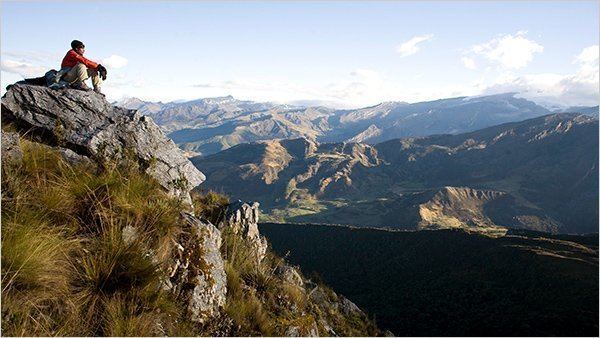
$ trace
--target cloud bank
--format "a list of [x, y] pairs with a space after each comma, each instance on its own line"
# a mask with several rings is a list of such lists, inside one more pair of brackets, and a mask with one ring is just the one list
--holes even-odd
[[38, 77], [43, 76], [48, 69], [30, 63], [11, 60], [2, 60], [0, 64], [0, 69], [4, 72], [15, 74], [19, 75], [25, 78]]
[[[239, 98], [257, 101], [271, 101], [285, 103], [301, 101], [310, 102], [321, 102], [325, 105], [338, 108], [354, 108], [372, 105], [385, 101], [404, 101], [413, 102], [450, 97], [492, 94], [506, 92], [519, 92], [521, 96], [539, 102], [567, 105], [599, 105], [599, 45], [592, 45], [577, 51], [567, 61], [576, 66], [572, 73], [527, 73], [527, 65], [533, 62], [535, 55], [543, 52], [543, 46], [527, 37], [523, 31], [512, 35], [506, 34], [466, 48], [456, 61], [470, 71], [465, 79], [448, 84], [391, 78], [383, 70], [367, 67], [351, 69], [345, 74], [322, 81], [305, 83], [291, 79], [258, 79], [237, 77], [200, 83], [180, 79], [174, 83], [164, 83], [143, 75], [132, 76], [126, 72], [114, 72], [103, 88], [110, 99], [114, 100], [128, 95], [150, 101], [170, 101], [229, 95]], [[2, 87], [26, 77], [40, 77], [62, 59], [62, 55], [43, 63], [38, 53], [4, 53], [0, 66], [2, 73]], [[430, 34], [415, 37], [399, 46], [402, 55], [411, 55], [418, 52], [420, 43], [433, 38]], [[127, 58], [117, 55], [112, 55], [100, 61], [108, 68], [117, 69], [125, 67], [128, 63]], [[474, 74], [480, 77], [472, 80]]]
[[509, 75], [499, 78], [497, 82], [485, 89], [483, 93], [495, 93], [515, 91], [520, 93], [522, 97], [538, 101], [572, 106], [579, 105], [586, 105], [591, 106], [598, 105], [600, 101], [599, 86], [599, 45], [594, 45], [585, 48], [577, 55], [573, 59], [573, 63], [579, 66], [577, 70], [574, 74], [556, 74], [552, 73], [534, 74], [530, 74], [518, 76]]

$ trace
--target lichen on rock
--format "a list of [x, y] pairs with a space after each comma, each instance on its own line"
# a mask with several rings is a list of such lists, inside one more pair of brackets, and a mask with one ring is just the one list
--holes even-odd
[[204, 222], [189, 213], [182, 214], [183, 231], [178, 237], [173, 248], [172, 263], [167, 272], [169, 277], [164, 286], [173, 292], [185, 305], [190, 319], [194, 322], [202, 323], [218, 314], [220, 310], [225, 304], [227, 288], [227, 283], [223, 260], [220, 253], [221, 239], [220, 231], [214, 226], [208, 222]]

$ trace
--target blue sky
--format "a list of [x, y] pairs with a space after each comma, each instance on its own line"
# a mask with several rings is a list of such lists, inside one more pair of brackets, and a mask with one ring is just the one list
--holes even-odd
[[237, 98], [265, 101], [318, 103], [340, 107], [359, 107], [386, 101], [417, 101], [455, 96], [514, 91], [539, 102], [591, 105], [598, 104], [598, 79], [599, 1], [471, 2], [341, 2], [141, 2], [20, 2], [2, 1], [1, 31], [2, 87], [25, 77], [41, 76], [45, 70], [58, 67], [72, 39], [79, 39], [87, 45], [86, 57], [101, 62], [109, 68], [109, 76], [102, 89], [113, 100], [133, 96], [152, 101], [186, 100], [231, 94]]

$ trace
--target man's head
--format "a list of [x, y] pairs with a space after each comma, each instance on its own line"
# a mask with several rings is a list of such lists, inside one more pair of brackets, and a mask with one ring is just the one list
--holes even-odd
[[74, 51], [81, 55], [83, 55], [85, 51], [85, 46], [82, 42], [77, 40], [73, 40], [71, 43], [71, 46]]

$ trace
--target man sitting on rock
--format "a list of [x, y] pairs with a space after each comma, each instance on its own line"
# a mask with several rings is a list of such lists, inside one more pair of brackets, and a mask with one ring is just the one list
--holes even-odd
[[99, 64], [84, 57], [85, 47], [81, 41], [73, 40], [71, 44], [72, 49], [67, 52], [61, 63], [61, 73], [65, 74], [61, 79], [70, 83], [72, 88], [89, 91], [91, 89], [84, 83], [91, 76], [94, 91], [101, 94], [100, 87], [100, 78], [105, 81], [107, 72], [106, 68]]

